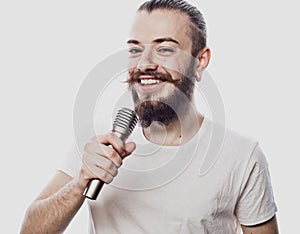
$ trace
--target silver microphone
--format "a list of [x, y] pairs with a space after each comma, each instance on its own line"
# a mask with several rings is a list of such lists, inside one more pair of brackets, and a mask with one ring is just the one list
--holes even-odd
[[[113, 127], [112, 132], [117, 136], [124, 142], [126, 141], [129, 136], [132, 132], [137, 123], [138, 118], [137, 117], [136, 113], [132, 110], [128, 108], [122, 108], [122, 109], [118, 111], [113, 123]], [[98, 179], [92, 179], [88, 184], [85, 190], [83, 195], [87, 198], [91, 199], [92, 200], [96, 200], [97, 197], [104, 183], [102, 180]]]

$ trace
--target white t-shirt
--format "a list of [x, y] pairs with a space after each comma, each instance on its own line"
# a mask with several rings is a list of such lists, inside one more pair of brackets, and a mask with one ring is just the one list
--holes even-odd
[[[118, 233], [132, 234], [149, 233], [161, 234], [172, 233], [200, 233], [227, 234], [241, 233], [240, 224], [249, 225], [259, 224], [272, 218], [277, 210], [273, 195], [267, 161], [259, 145], [256, 141], [214, 124], [209, 120], [205, 118], [199, 132], [187, 143], [181, 146], [161, 146], [150, 143], [143, 136], [141, 128], [137, 127], [131, 139], [137, 143], [137, 148], [134, 154], [125, 159], [116, 178], [110, 185], [104, 185], [96, 201], [88, 201], [90, 212], [90, 233], [105, 233], [109, 234]], [[74, 153], [69, 155], [69, 160], [59, 169], [72, 176], [77, 175], [80, 167], [80, 157]]]

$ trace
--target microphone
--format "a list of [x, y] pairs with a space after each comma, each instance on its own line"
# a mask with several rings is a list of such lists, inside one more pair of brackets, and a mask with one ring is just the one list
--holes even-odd
[[[136, 113], [132, 110], [128, 108], [122, 108], [122, 109], [118, 111], [113, 123], [113, 127], [112, 132], [117, 136], [124, 142], [126, 141], [129, 136], [132, 132], [137, 123], [138, 118], [137, 117]], [[91, 199], [92, 200], [96, 200], [97, 197], [104, 183], [102, 180], [98, 179], [92, 179], [88, 184], [85, 190], [83, 195], [87, 198]]]

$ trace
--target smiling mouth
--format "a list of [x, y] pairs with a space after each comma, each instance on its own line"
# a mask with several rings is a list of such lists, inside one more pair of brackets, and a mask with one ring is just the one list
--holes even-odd
[[142, 86], [153, 85], [158, 84], [163, 82], [162, 80], [156, 79], [140, 79], [139, 82]]
[[143, 86], [147, 86], [159, 84], [167, 81], [167, 79], [164, 79], [156, 78], [152, 76], [140, 76], [138, 80], [137, 78], [138, 83], [142, 85]]

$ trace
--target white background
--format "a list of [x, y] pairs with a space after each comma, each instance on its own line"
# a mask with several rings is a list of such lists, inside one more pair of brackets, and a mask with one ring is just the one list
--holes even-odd
[[[0, 65], [1, 82], [0, 89], [1, 121], [0, 125], [1, 181], [1, 233], [18, 233], [26, 208], [52, 176], [68, 149], [69, 143], [73, 140], [72, 117], [73, 106], [77, 91], [87, 72], [97, 63], [114, 52], [124, 48], [131, 16], [141, 1], [57, 1], [27, 1], [13, 0], [0, 3]], [[298, 222], [299, 198], [299, 131], [299, 103], [300, 95], [298, 91], [299, 69], [298, 60], [300, 35], [298, 23], [300, 19], [297, 1], [290, 0], [284, 1], [259, 0], [247, 1], [230, 0], [228, 1], [193, 1], [203, 12], [208, 23], [209, 45], [212, 50], [212, 60], [208, 70], [216, 82], [222, 94], [226, 110], [226, 122], [231, 128], [251, 136], [259, 140], [269, 161], [275, 195], [279, 209], [278, 217], [281, 233], [295, 233]], [[87, 210], [82, 208], [66, 233], [87, 233]]]

